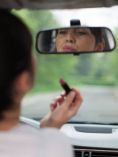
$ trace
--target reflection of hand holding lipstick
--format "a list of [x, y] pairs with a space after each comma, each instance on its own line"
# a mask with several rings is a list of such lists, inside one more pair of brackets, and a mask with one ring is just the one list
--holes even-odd
[[60, 83], [63, 89], [65, 90], [66, 94], [67, 94], [72, 90], [66, 82], [62, 79], [60, 79]]

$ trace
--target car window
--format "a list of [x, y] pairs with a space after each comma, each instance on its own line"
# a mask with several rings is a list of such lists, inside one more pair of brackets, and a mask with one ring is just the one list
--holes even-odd
[[32, 33], [34, 40], [34, 44], [33, 51], [36, 56], [37, 60], [37, 74], [35, 87], [33, 89], [27, 96], [23, 101], [22, 110], [22, 115], [31, 118], [38, 119], [44, 116], [50, 109], [49, 105], [59, 93], [63, 91], [59, 84], [59, 79], [62, 78], [68, 82], [71, 87], [79, 88], [84, 98], [84, 102], [79, 112], [71, 121], [81, 122], [85, 122], [92, 123], [90, 122], [105, 123], [116, 123], [118, 118], [118, 72], [117, 68], [118, 64], [118, 52], [117, 48], [111, 53], [106, 53], [86, 54], [77, 56], [69, 55], [40, 55], [36, 52], [35, 45], [35, 38], [38, 31], [43, 29], [59, 27], [66, 26], [70, 26], [70, 19], [79, 19], [82, 25], [87, 26], [106, 26], [110, 28], [113, 32], [117, 43], [118, 29], [118, 8], [116, 5], [115, 7], [98, 9], [100, 8], [89, 9], [71, 10], [68, 9], [64, 10], [28, 10], [24, 9], [19, 11], [13, 10], [14, 13], [21, 17], [24, 21], [29, 27]]

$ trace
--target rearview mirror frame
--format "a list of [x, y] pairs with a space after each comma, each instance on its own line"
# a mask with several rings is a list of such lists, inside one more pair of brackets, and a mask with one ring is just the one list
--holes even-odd
[[[75, 26], [71, 26], [69, 27], [65, 27], [50, 29], [39, 31], [36, 36], [36, 43], [35, 47], [36, 45], [36, 51], [37, 49], [38, 53], [43, 54], [72, 54], [76, 55], [80, 54], [93, 53], [100, 53], [109, 52], [113, 51], [116, 47], [116, 41], [112, 32], [109, 28], [105, 27], [91, 27]], [[100, 29], [104, 30], [105, 43], [105, 45], [107, 40], [107, 44], [109, 47], [109, 49], [107, 48], [101, 51], [93, 51], [95, 50], [91, 51], [82, 51], [76, 52], [72, 51], [74, 52], [69, 52], [69, 53], [65, 51], [66, 52], [60, 53], [55, 50], [54, 52], [54, 50], [50, 52], [47, 48], [47, 51], [49, 52], [41, 51], [39, 48], [39, 37], [42, 33], [47, 32], [45, 33], [51, 34], [53, 31], [62, 30], [65, 29], [97, 29], [95, 30]], [[112, 48], [110, 48], [110, 45], [108, 45], [111, 41], [113, 46]], [[49, 44], [49, 40], [48, 42], [49, 38], [48, 40], [46, 39]], [[106, 32], [107, 30], [107, 34], [105, 34]], [[109, 40], [108, 38], [109, 36]]]

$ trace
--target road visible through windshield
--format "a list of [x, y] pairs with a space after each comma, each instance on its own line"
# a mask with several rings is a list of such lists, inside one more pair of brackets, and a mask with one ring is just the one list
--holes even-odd
[[[110, 123], [118, 122], [118, 98], [114, 88], [113, 87], [93, 86], [84, 86], [80, 88], [81, 93], [84, 99], [83, 106], [82, 104], [81, 108], [78, 113], [72, 120], [77, 121], [87, 121], [105, 123], [103, 122]], [[49, 110], [49, 104], [53, 101], [55, 97], [59, 95], [60, 92], [53, 92], [55, 93], [43, 94], [45, 93], [39, 94], [37, 94], [31, 97], [26, 97], [23, 101], [22, 115], [26, 117], [35, 118], [43, 117]]]

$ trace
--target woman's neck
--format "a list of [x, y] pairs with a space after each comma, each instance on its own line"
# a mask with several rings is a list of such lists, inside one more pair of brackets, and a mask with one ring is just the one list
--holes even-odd
[[20, 109], [15, 109], [13, 110], [4, 112], [3, 115], [4, 116], [2, 120], [0, 122], [0, 131], [6, 131], [11, 129], [17, 125], [19, 123]]

